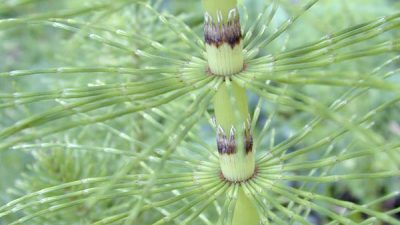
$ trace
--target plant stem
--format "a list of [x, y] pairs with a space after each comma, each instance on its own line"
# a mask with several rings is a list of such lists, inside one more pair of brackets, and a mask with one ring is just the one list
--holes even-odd
[[[244, 88], [231, 81], [231, 76], [242, 71], [244, 67], [243, 44], [239, 18], [239, 14], [236, 0], [203, 0], [205, 11], [205, 20], [204, 31], [209, 71], [212, 75], [224, 77], [225, 83], [221, 84], [218, 89], [214, 99], [214, 104], [217, 132], [217, 142], [220, 161], [221, 172], [223, 176], [227, 181], [235, 183], [245, 182], [253, 177], [255, 173], [255, 163], [252, 146], [252, 137], [246, 92]], [[259, 217], [255, 208], [245, 194], [240, 188], [235, 208], [232, 225], [259, 225]]]
[[205, 16], [205, 20], [204, 31], [209, 69], [212, 74], [224, 76], [234, 74], [240, 72], [243, 68], [243, 54], [242, 52], [243, 48], [239, 17], [239, 13], [236, 7], [236, 0], [204, 0]]
[[242, 189], [243, 188], [240, 188], [238, 193], [238, 197], [233, 217], [232, 225], [260, 225], [260, 221], [259, 216], [255, 208]]
[[248, 110], [247, 95], [246, 97], [245, 89], [235, 83], [231, 83], [228, 81], [220, 86], [214, 98], [214, 105], [217, 128], [217, 138], [218, 150], [220, 154], [220, 164], [222, 173], [227, 180], [237, 182], [245, 181], [253, 176], [255, 169], [255, 162], [252, 149], [252, 138], [250, 128], [250, 120]]

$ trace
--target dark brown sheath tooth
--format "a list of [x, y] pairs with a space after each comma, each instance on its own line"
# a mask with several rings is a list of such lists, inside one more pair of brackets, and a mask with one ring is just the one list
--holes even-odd
[[213, 45], [217, 47], [218, 48], [225, 43], [229, 44], [230, 45], [232, 49], [238, 44], [239, 44], [242, 38], [241, 30], [240, 25], [239, 19], [235, 19], [234, 21], [230, 21], [227, 23], [219, 23], [207, 22], [204, 27], [204, 31], [205, 41], [208, 45]]
[[[226, 154], [230, 155], [231, 154], [235, 154], [237, 150], [236, 149], [235, 133], [231, 133], [229, 139], [227, 137], [224, 133], [218, 131], [217, 136], [217, 146], [219, 154]], [[244, 143], [246, 154], [252, 152], [253, 142], [253, 140], [251, 132], [247, 129], [246, 128], [244, 135]]]
[[245, 146], [246, 154], [250, 153], [251, 151], [252, 153], [253, 143], [253, 138], [251, 132], [248, 130], [246, 130], [245, 135]]

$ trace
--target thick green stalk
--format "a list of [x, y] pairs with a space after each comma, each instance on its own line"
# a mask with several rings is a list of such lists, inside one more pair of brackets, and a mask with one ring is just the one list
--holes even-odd
[[250, 178], [254, 175], [255, 167], [255, 162], [252, 149], [252, 137], [250, 129], [250, 122], [247, 99], [245, 89], [235, 83], [230, 83], [226, 84], [221, 84], [214, 99], [214, 105], [217, 130], [217, 138], [218, 150], [220, 154], [220, 164], [222, 173], [225, 179], [235, 182], [241, 182]]
[[[248, 108], [248, 103], [245, 89], [232, 81], [230, 77], [242, 71], [244, 67], [243, 47], [243, 43], [236, 0], [203, 0], [205, 11], [205, 20], [204, 31], [208, 63], [208, 69], [211, 75], [224, 77], [225, 83], [221, 84], [214, 99], [214, 104], [217, 132], [217, 142], [220, 161], [221, 173], [225, 180], [234, 183], [240, 183], [245, 182], [250, 179], [255, 175], [255, 163], [252, 146], [252, 138]], [[259, 217], [255, 208], [242, 190], [239, 190], [238, 199], [235, 207], [232, 225], [259, 225]]]
[[243, 68], [243, 44], [240, 26], [239, 13], [236, 7], [236, 0], [204, 0], [205, 14], [205, 20], [204, 31], [209, 69], [212, 74], [224, 76], [234, 74], [240, 72]]
[[237, 202], [235, 208], [235, 212], [233, 218], [232, 225], [260, 225], [260, 221], [259, 216], [255, 208], [242, 189], [239, 189]]

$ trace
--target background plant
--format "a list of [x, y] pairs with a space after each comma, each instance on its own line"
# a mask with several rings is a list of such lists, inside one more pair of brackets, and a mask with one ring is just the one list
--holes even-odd
[[246, 70], [231, 79], [248, 90], [257, 163], [260, 172], [258, 179], [241, 185], [223, 182], [220, 178], [211, 100], [218, 86], [225, 84], [220, 77], [207, 75], [207, 59], [204, 55], [203, 30], [203, 13], [201, 2], [187, 3], [168, 1], [86, 1], [84, 5], [78, 1], [58, 1], [4, 1], [0, 6], [1, 50], [0, 97], [1, 201], [5, 203], [0, 209], [0, 224], [152, 224], [157, 222], [168, 224], [230, 224], [239, 190], [243, 190], [264, 223], [281, 224], [368, 224], [377, 223], [398, 224], [399, 165], [398, 90], [399, 13], [397, 1], [287, 1], [245, 2], [239, 5], [243, 30]]

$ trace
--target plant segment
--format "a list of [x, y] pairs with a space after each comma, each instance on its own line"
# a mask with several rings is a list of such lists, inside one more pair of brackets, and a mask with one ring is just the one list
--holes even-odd
[[239, 14], [236, 5], [236, 1], [218, 1], [204, 0], [205, 14], [205, 18], [204, 33], [206, 45], [208, 68], [212, 76], [224, 76], [225, 83], [220, 85], [214, 98], [214, 103], [217, 133], [217, 142], [222, 174], [225, 179], [234, 182], [240, 182], [250, 178], [254, 173], [255, 169], [252, 145], [252, 137], [250, 127], [250, 122], [247, 98], [244, 88], [231, 81], [231, 76], [243, 70], [243, 56], [242, 37], [239, 19]]
[[[253, 151], [253, 141], [250, 118], [248, 108], [248, 102], [245, 89], [237, 84], [231, 81], [231, 76], [241, 72], [244, 68], [243, 43], [239, 17], [239, 13], [236, 0], [204, 0], [205, 16], [204, 32], [209, 73], [213, 76], [224, 76], [224, 82], [220, 85], [214, 98], [215, 119], [217, 134], [217, 146], [220, 160], [221, 174], [225, 180], [235, 183], [240, 183], [245, 182], [253, 177], [256, 172]], [[238, 195], [232, 223], [237, 225], [241, 224], [256, 225], [260, 224], [259, 217], [256, 210], [241, 188], [239, 189]]]
[[[76, 224], [76, 213], [94, 212], [80, 224], [258, 224], [309, 224], [318, 216], [321, 224], [371, 224], [376, 221], [400, 225], [394, 216], [400, 209], [384, 210], [378, 207], [384, 200], [400, 195], [397, 186], [382, 197], [366, 195], [359, 203], [341, 200], [328, 192], [330, 187], [349, 184], [356, 179], [368, 185], [354, 185], [357, 191], [371, 185], [371, 180], [383, 179], [397, 181], [400, 174], [398, 157], [399, 143], [386, 137], [380, 144], [380, 133], [371, 125], [379, 116], [387, 118], [387, 109], [398, 107], [398, 84], [386, 79], [398, 74], [398, 55], [381, 65], [364, 64], [357, 68], [357, 58], [399, 51], [398, 38], [391, 40], [382, 33], [391, 34], [400, 26], [400, 13], [331, 33], [321, 39], [307, 35], [303, 44], [294, 44], [301, 36], [288, 28], [306, 28], [311, 26], [292, 26], [317, 0], [312, 0], [278, 27], [273, 18], [281, 19], [283, 8], [270, 1], [258, 1], [267, 7], [255, 18], [246, 19], [246, 10], [241, 11], [243, 33], [223, 40], [209, 34], [206, 44], [196, 32], [197, 24], [183, 15], [173, 16], [155, 5], [125, 0], [111, 1], [104, 0], [107, 4], [65, 13], [57, 12], [0, 20], [1, 29], [35, 24], [35, 32], [49, 26], [63, 34], [59, 39], [77, 46], [68, 50], [77, 54], [76, 63], [63, 61], [49, 68], [15, 66], [0, 73], [0, 116], [0, 150], [42, 152], [35, 160], [35, 169], [18, 186], [20, 197], [0, 207], [0, 221], [10, 224]], [[235, 1], [210, 1], [205, 3], [210, 30], [215, 34], [228, 27], [228, 19], [239, 22]], [[233, 153], [219, 156], [214, 142], [211, 146], [202, 132], [213, 98], [219, 134], [225, 134], [220, 150]], [[252, 160], [241, 157], [245, 152], [251, 127], [254, 131], [253, 149], [260, 153], [256, 159], [257, 175], [252, 177]], [[259, 101], [250, 122], [244, 86], [259, 96]], [[362, 107], [369, 96], [370, 90], [391, 93], [374, 106]], [[22, 83], [31, 79], [43, 78], [57, 80], [30, 90], [36, 82]], [[383, 169], [354, 169], [370, 163], [385, 162]], [[348, 61], [360, 72], [350, 71], [340, 66], [341, 61]], [[317, 21], [322, 24], [334, 9], [325, 5], [327, 13]], [[283, 136], [281, 129], [291, 125], [292, 136]], [[63, 60], [75, 58], [60, 50]], [[282, 113], [282, 109], [294, 110], [293, 114]], [[21, 107], [34, 111], [25, 115]], [[218, 176], [222, 166], [225, 180]], [[365, 73], [358, 68], [366, 68], [373, 73]], [[292, 127], [294, 119], [302, 127]], [[368, 219], [355, 218], [366, 214]], [[322, 97], [327, 93], [334, 99]], [[228, 34], [237, 34], [238, 28]], [[98, 55], [116, 58], [111, 60]], [[33, 110], [40, 105], [40, 112]], [[281, 40], [290, 37], [288, 43]], [[230, 142], [232, 130], [234, 142]], [[57, 152], [49, 155], [47, 151]]]

